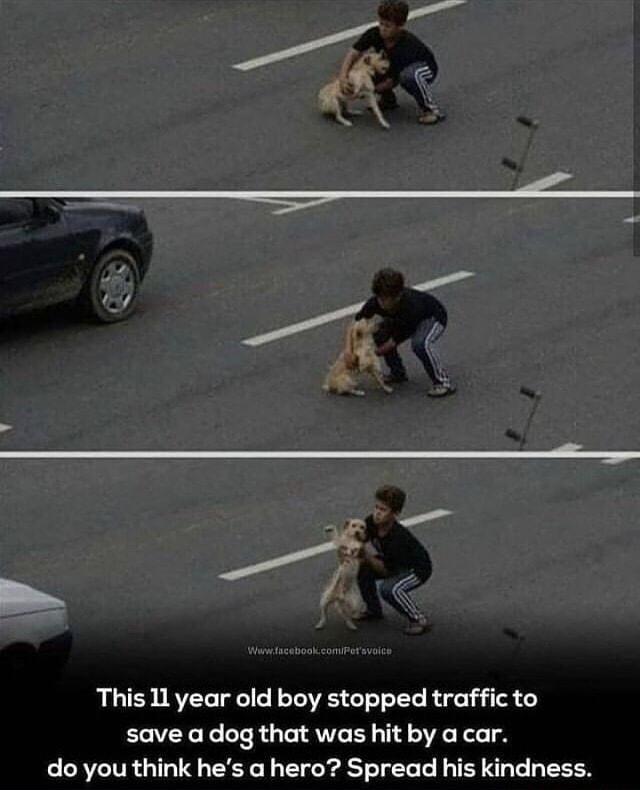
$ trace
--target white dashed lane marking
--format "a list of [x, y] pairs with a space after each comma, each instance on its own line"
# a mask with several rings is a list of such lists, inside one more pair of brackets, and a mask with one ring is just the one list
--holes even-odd
[[277, 210], [272, 213], [276, 216], [279, 216], [303, 210], [321, 205], [341, 199], [338, 197], [325, 197], [319, 199], [297, 204], [287, 208]]
[[304, 202], [277, 198], [271, 198], [255, 196], [243, 196], [239, 195], [231, 197], [232, 199], [265, 204], [280, 207], [270, 213], [275, 216], [280, 216], [295, 212], [297, 212], [339, 200], [341, 196], [329, 196], [316, 199], [305, 200]]
[[[233, 581], [264, 572], [286, 565], [301, 561], [320, 554], [335, 550], [333, 543], [329, 541], [317, 545], [236, 570], [220, 574], [219, 578], [229, 581]], [[408, 527], [436, 520], [451, 515], [452, 511], [441, 508], [406, 519], [402, 519], [402, 523]]]
[[[294, 57], [347, 40], [354, 39], [359, 36], [377, 22], [373, 21], [368, 23], [276, 52], [233, 65], [233, 68], [244, 72]], [[467, 0], [442, 0], [442, 1], [414, 9], [409, 15], [410, 20], [466, 4]]]
[[518, 188], [517, 192], [531, 191], [533, 192], [546, 190], [558, 184], [573, 178], [572, 174], [560, 171], [559, 171], [544, 178], [540, 179], [522, 187]]
[[[359, 310], [364, 302], [359, 302], [343, 308], [263, 334], [243, 340], [243, 344], [253, 347], [257, 347], [283, 338], [292, 335], [353, 315]], [[439, 278], [412, 286], [414, 289], [425, 291], [430, 290], [475, 276], [474, 272], [460, 271]]]

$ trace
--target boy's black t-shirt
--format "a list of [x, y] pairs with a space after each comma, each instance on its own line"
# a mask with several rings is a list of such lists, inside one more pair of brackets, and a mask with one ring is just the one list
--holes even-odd
[[390, 61], [390, 69], [387, 75], [397, 82], [400, 72], [409, 65], [420, 62], [425, 62], [430, 68], [433, 73], [434, 79], [437, 74], [438, 68], [434, 54], [431, 49], [416, 36], [407, 30], [403, 30], [394, 46], [387, 50], [377, 25], [366, 30], [352, 47], [361, 53], [370, 48], [374, 48], [378, 52], [385, 51]]
[[372, 514], [365, 519], [367, 530], [367, 536], [380, 554], [387, 570], [392, 575], [409, 570], [413, 571], [423, 581], [430, 577], [432, 570], [432, 565], [429, 553], [410, 531], [399, 522], [395, 521], [390, 531], [382, 538], [378, 537]]
[[354, 320], [359, 320], [363, 318], [371, 318], [375, 315], [379, 315], [387, 319], [388, 329], [391, 336], [396, 343], [400, 343], [412, 336], [420, 323], [426, 319], [433, 318], [446, 328], [448, 318], [446, 310], [440, 301], [430, 294], [411, 288], [404, 288], [399, 304], [394, 313], [384, 311], [380, 306], [375, 296], [371, 297], [362, 307], [356, 315]]

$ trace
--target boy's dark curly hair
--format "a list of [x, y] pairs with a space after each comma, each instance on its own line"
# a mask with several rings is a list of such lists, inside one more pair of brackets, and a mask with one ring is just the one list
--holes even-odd
[[393, 297], [399, 296], [403, 289], [405, 284], [403, 274], [396, 270], [389, 268], [383, 268], [374, 275], [371, 288], [374, 296]]
[[398, 487], [391, 485], [382, 485], [375, 493], [375, 499], [380, 502], [388, 506], [394, 513], [399, 514], [403, 509], [406, 499], [406, 493]]
[[383, 0], [378, 7], [377, 13], [379, 18], [393, 23], [399, 26], [405, 25], [409, 14], [409, 4], [403, 0]]

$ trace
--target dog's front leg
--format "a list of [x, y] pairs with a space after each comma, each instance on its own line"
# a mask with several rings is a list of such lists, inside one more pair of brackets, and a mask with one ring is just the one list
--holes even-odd
[[380, 369], [373, 367], [369, 372], [378, 384], [387, 394], [391, 394], [393, 392], [393, 388], [386, 384], [384, 380], [384, 377]]
[[367, 97], [367, 102], [369, 107], [376, 117], [381, 126], [386, 129], [390, 129], [390, 125], [383, 116], [378, 104], [378, 102], [374, 93], [370, 93]]

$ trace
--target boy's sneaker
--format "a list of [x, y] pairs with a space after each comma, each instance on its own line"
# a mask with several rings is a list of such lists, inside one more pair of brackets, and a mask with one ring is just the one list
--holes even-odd
[[432, 629], [432, 625], [429, 622], [426, 617], [422, 616], [417, 620], [411, 622], [404, 630], [405, 635], [413, 636], [416, 635], [421, 635]]
[[432, 387], [427, 393], [428, 396], [434, 398], [439, 398], [454, 394], [456, 391], [456, 387], [452, 384], [447, 385], [443, 384], [437, 384]]
[[446, 116], [442, 111], [427, 110], [418, 115], [418, 123], [425, 125], [432, 125], [444, 120], [445, 120]]
[[400, 384], [404, 383], [408, 381], [408, 376], [405, 374], [407, 373], [399, 374], [389, 372], [383, 376], [383, 380], [385, 384]]

